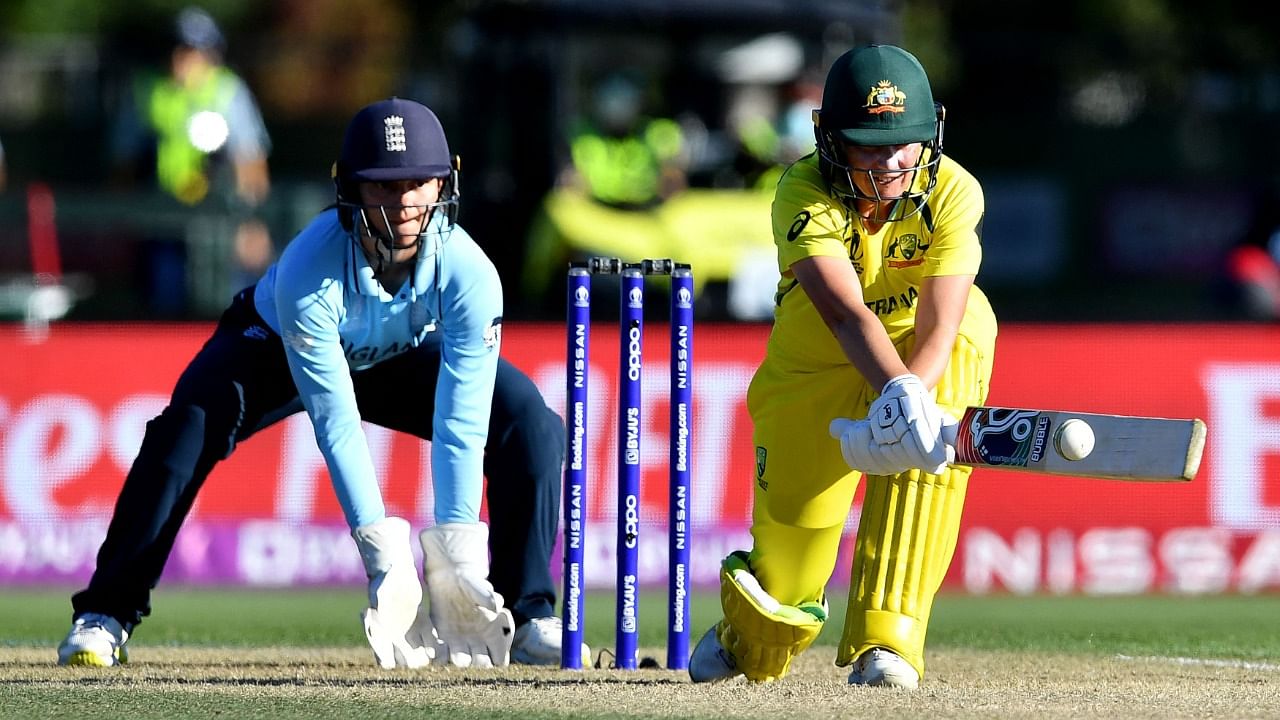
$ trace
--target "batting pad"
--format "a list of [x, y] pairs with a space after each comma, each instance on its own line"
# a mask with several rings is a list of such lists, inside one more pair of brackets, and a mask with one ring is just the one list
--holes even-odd
[[738, 667], [750, 681], [769, 682], [786, 676], [793, 658], [809, 647], [819, 634], [827, 616], [825, 604], [809, 602], [796, 606], [782, 605], [764, 591], [749, 570], [746, 552], [734, 552], [723, 561], [721, 572], [721, 596], [724, 618], [717, 628], [717, 636], [721, 643], [733, 656]]
[[[934, 597], [954, 555], [968, 479], [973, 469], [955, 465], [938, 476], [915, 470], [892, 477], [865, 477], [866, 487], [855, 550], [846, 620], [836, 662], [844, 667], [872, 647], [885, 647], [907, 660], [923, 678], [925, 666], [922, 652]], [[966, 405], [980, 404], [986, 400], [991, 374], [991, 347], [981, 347], [960, 334], [936, 390], [938, 405], [958, 418]]]
[[933, 599], [948, 568], [955, 549], [970, 468], [951, 468], [940, 476], [914, 471], [894, 477], [868, 477], [857, 540], [845, 625], [836, 663], [844, 667], [873, 646], [888, 648], [908, 661], [923, 677], [924, 671], [923, 648]]

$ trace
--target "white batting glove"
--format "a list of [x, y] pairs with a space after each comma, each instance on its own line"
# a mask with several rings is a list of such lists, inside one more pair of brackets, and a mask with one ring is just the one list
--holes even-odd
[[503, 606], [503, 598], [488, 581], [488, 527], [482, 523], [448, 523], [424, 529], [419, 536], [424, 552], [424, 573], [430, 604], [430, 616], [444, 651], [437, 656], [437, 662], [446, 662], [461, 667], [502, 667], [509, 664], [514, 631], [514, 622], [510, 611]]
[[836, 418], [829, 424], [829, 434], [840, 442], [842, 457], [851, 469], [858, 470], [870, 475], [889, 476], [917, 468], [933, 474], [940, 474], [954, 458], [955, 419], [943, 412], [943, 435], [951, 440], [943, 446], [947, 461], [937, 466], [924, 466], [912, 451], [910, 445], [904, 443], [880, 444], [874, 440], [871, 421], [865, 420], [854, 421], [846, 418]]
[[913, 374], [906, 374], [895, 377], [886, 383], [880, 395], [871, 405], [868, 415], [873, 436], [879, 445], [888, 446], [898, 444], [903, 447], [889, 447], [885, 450], [898, 463], [907, 462], [909, 467], [916, 467], [935, 473], [945, 468], [947, 457], [946, 445], [942, 440], [943, 413], [919, 377]]
[[842, 456], [849, 468], [872, 475], [893, 475], [903, 470], [882, 453], [879, 445], [872, 436], [870, 423], [866, 420], [856, 421], [845, 418], [836, 418], [829, 424], [829, 434], [840, 442]]
[[399, 667], [418, 668], [428, 665], [435, 651], [436, 641], [425, 612], [421, 611], [422, 590], [412, 552], [409, 523], [402, 518], [388, 517], [355, 529], [352, 534], [364, 563], [369, 583], [368, 591], [369, 607], [360, 613], [366, 637], [374, 653], [375, 660], [384, 670]]

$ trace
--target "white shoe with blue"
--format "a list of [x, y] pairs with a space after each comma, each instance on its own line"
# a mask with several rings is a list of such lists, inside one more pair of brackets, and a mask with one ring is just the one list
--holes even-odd
[[110, 667], [128, 663], [127, 643], [129, 634], [114, 617], [97, 613], [85, 613], [76, 617], [68, 634], [58, 648], [58, 664], [68, 666]]
[[919, 681], [919, 674], [910, 664], [897, 654], [885, 648], [873, 648], [858, 657], [853, 664], [853, 669], [848, 678], [848, 683], [852, 685], [880, 686], [897, 687], [907, 689], [917, 689]]
[[696, 645], [689, 662], [689, 672], [691, 680], [696, 683], [723, 681], [743, 676], [733, 657], [722, 645], [717, 636], [718, 622], [704, 634]]

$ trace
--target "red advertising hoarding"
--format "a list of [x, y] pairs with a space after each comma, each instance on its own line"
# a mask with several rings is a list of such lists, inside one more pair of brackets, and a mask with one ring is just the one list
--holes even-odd
[[[1089, 593], [1251, 591], [1280, 589], [1280, 328], [1252, 325], [1005, 325], [1000, 332], [990, 405], [1205, 419], [1209, 429], [1206, 453], [1196, 480], [1180, 484], [1088, 480], [984, 469], [975, 472], [948, 586], [973, 592], [1085, 592]], [[62, 325], [36, 340], [17, 325], [0, 325], [0, 583], [86, 581], [120, 485], [137, 450], [146, 422], [162, 409], [176, 377], [212, 329], [206, 324]], [[249, 439], [211, 474], [165, 572], [169, 580], [277, 585], [358, 581], [363, 576], [306, 417], [299, 414]], [[768, 326], [703, 324], [695, 328], [691, 511], [694, 584], [714, 584], [719, 558], [747, 544], [754, 456], [744, 394], [767, 338]], [[616, 326], [596, 323], [591, 350], [590, 461], [588, 508], [588, 584], [607, 587], [612, 581], [616, 475]], [[666, 325], [650, 323], [645, 347], [641, 578], [652, 584], [664, 581], [668, 418]], [[426, 442], [366, 426], [389, 512], [429, 524], [432, 499]], [[510, 324], [504, 328], [503, 354], [534, 378], [553, 408], [564, 410], [564, 327], [558, 324]], [[847, 577], [848, 561], [840, 561], [836, 579]]]

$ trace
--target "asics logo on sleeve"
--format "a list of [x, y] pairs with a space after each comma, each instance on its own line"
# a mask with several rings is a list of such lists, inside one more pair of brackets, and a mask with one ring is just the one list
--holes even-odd
[[808, 210], [801, 210], [796, 216], [787, 232], [787, 242], [793, 242], [796, 240], [807, 225], [812, 216]]

